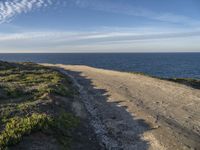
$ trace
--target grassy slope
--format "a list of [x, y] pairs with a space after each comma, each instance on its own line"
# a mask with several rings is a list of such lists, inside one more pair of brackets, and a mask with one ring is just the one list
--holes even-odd
[[18, 63], [20, 64], [12, 63], [0, 62], [0, 150], [5, 149], [10, 146], [14, 145], [20, 142], [23, 136], [29, 135], [35, 132], [41, 132], [45, 134], [50, 135], [56, 138], [59, 143], [64, 147], [69, 147], [70, 139], [70, 135], [72, 131], [79, 123], [79, 119], [75, 117], [64, 107], [62, 99], [66, 97], [73, 97], [74, 93], [75, 92], [71, 86], [71, 82], [64, 76], [58, 72], [45, 67], [30, 63]]
[[152, 76], [144, 73], [138, 72], [131, 72], [129, 73], [144, 75], [144, 76], [148, 76], [153, 78], [162, 79], [160, 80], [165, 80], [178, 83], [183, 84], [187, 86], [189, 86], [195, 89], [200, 89], [200, 81], [199, 79], [185, 78], [164, 78]]
[[171, 78], [167, 79], [167, 78], [163, 80], [166, 80], [178, 83], [186, 85], [196, 89], [200, 89], [200, 80], [196, 79], [186, 78], [173, 78], [169, 79]]

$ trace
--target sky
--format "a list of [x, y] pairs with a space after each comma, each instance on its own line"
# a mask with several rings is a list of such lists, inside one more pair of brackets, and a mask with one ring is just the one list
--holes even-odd
[[0, 0], [0, 53], [61, 53], [98, 52], [200, 52], [200, 0]]

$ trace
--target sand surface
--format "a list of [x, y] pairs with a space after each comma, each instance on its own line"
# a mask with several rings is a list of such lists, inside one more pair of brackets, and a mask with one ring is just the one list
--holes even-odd
[[200, 90], [194, 89], [190, 87], [167, 81], [157, 79], [137, 74], [126, 73], [94, 68], [86, 66], [62, 65], [50, 65], [55, 67], [60, 68], [62, 72], [70, 76], [79, 89], [80, 94], [83, 98], [83, 101], [91, 116], [91, 122], [98, 137], [106, 149], [143, 150], [151, 149], [154, 150], [164, 150], [189, 149], [200, 150]]

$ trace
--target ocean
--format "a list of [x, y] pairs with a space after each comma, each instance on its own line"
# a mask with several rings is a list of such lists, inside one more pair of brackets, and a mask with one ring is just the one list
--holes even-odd
[[200, 79], [200, 53], [88, 53], [67, 53], [63, 54], [60, 53], [56, 54], [0, 54], [0, 60], [6, 61], [19, 62], [29, 62], [44, 63], [63, 64], [82, 65], [86, 65], [94, 67], [115, 70], [119, 71], [132, 72], [140, 72], [154, 76], [160, 77], [171, 78], [195, 78]]

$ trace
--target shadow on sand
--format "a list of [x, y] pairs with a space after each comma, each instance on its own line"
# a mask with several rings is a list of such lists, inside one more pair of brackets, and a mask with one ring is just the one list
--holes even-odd
[[81, 96], [91, 117], [92, 123], [98, 139], [103, 146], [107, 149], [112, 149], [119, 150], [117, 149], [130, 150], [147, 150], [149, 147], [149, 142], [142, 138], [143, 133], [152, 129], [148, 123], [141, 119], [137, 119], [133, 114], [131, 114], [127, 111], [127, 107], [119, 106], [122, 101], [116, 100], [112, 100], [107, 90], [103, 89], [99, 89], [93, 84], [92, 80], [82, 75], [82, 72], [78, 72], [66, 70], [64, 72], [71, 76], [76, 81], [78, 85], [82, 87], [82, 91], [80, 91]]

